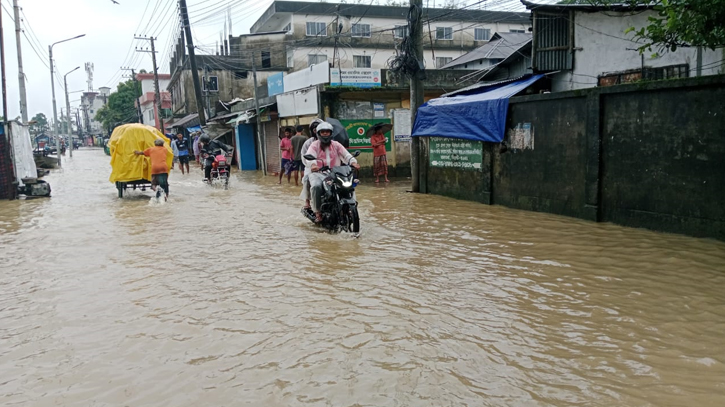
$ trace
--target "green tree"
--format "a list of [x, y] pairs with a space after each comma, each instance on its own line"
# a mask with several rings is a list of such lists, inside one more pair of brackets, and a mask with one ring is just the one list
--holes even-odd
[[660, 51], [674, 51], [678, 48], [695, 46], [713, 49], [725, 46], [725, 0], [620, 0], [616, 1], [608, 0], [563, 0], [561, 4], [589, 4], [603, 6], [614, 4], [626, 4], [633, 7], [637, 6], [650, 5], [657, 14], [648, 17], [647, 24], [642, 27], [630, 27], [627, 32], [634, 33], [634, 38], [643, 42], [639, 48], [640, 52], [656, 49]]
[[119, 84], [116, 91], [110, 94], [107, 104], [97, 111], [96, 116], [96, 120], [102, 123], [104, 127], [110, 131], [118, 125], [135, 122], [138, 120], [137, 113], [137, 109], [135, 106], [135, 101], [141, 91], [141, 87], [140, 82], [136, 82], [131, 79]]
[[44, 132], [48, 130], [48, 119], [43, 113], [39, 113], [31, 118], [31, 122], [36, 122], [29, 125], [30, 129], [29, 127], [30, 132], [36, 135]]

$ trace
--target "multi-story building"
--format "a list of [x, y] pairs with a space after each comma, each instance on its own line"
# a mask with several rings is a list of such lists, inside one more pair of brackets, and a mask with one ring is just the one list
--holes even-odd
[[[155, 127], [159, 128], [160, 124], [158, 106], [156, 99], [154, 77], [154, 73], [138, 73], [136, 78], [141, 84], [142, 95], [138, 98], [137, 102], [140, 107], [143, 123]], [[158, 74], [158, 78], [162, 107], [161, 117], [165, 119], [170, 118], [171, 100], [171, 95], [166, 89], [170, 82], [171, 75], [167, 74]]]
[[[250, 30], [252, 34], [279, 31], [285, 32], [284, 41], [287, 45], [285, 54], [287, 67], [295, 71], [325, 61], [337, 68], [386, 68], [388, 62], [395, 54], [395, 48], [407, 34], [407, 23], [408, 7], [380, 6], [357, 4], [315, 3], [303, 2], [275, 1], [253, 25]], [[424, 61], [427, 69], [440, 68], [454, 59], [488, 42], [494, 33], [526, 33], [531, 25], [530, 14], [500, 11], [459, 9], [428, 9], [424, 10]]]
[[83, 117], [85, 125], [85, 133], [92, 135], [99, 135], [103, 133], [102, 124], [95, 119], [99, 109], [107, 104], [111, 89], [108, 87], [100, 87], [97, 92], [84, 92], [81, 97], [81, 108], [83, 112]]

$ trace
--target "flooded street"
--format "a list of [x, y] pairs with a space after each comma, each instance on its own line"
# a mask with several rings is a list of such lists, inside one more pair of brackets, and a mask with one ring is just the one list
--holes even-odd
[[0, 202], [0, 405], [35, 406], [581, 406], [725, 406], [725, 243], [627, 228], [407, 192], [407, 181], [376, 187], [367, 181], [358, 190], [362, 222], [360, 238], [325, 233], [301, 216], [297, 187], [277, 186], [275, 177], [235, 172], [228, 191], [204, 186], [199, 168], [184, 176], [176, 168], [170, 175], [171, 197], [166, 205], [152, 202], [150, 193], [133, 192], [121, 200], [109, 181], [109, 158], [99, 149], [80, 149], [47, 179], [54, 190], [52, 199]]

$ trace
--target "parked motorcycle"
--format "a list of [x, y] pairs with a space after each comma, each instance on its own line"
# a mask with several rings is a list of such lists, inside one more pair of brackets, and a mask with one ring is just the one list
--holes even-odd
[[212, 157], [210, 154], [202, 153], [202, 158], [206, 160], [211, 158], [213, 159], [211, 173], [212, 184], [217, 181], [221, 183], [225, 190], [228, 189], [230, 171], [231, 153], [224, 154], [220, 153]]
[[[343, 165], [330, 168], [324, 165], [319, 171], [327, 175], [323, 183], [324, 191], [320, 208], [323, 220], [318, 224], [334, 232], [342, 231], [356, 233], [360, 233], [360, 221], [357, 202], [354, 193], [359, 180], [355, 178], [355, 172], [351, 166]], [[301, 213], [315, 224], [315, 213], [309, 208], [303, 208]], [[305, 155], [305, 159], [314, 160], [315, 156]], [[357, 150], [353, 155], [356, 157], [361, 153]]]

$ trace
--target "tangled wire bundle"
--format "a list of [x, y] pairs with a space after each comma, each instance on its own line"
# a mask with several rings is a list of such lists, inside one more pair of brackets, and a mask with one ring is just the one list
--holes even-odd
[[417, 23], [421, 19], [422, 11], [417, 5], [412, 5], [409, 9], [407, 21], [408, 35], [404, 37], [401, 43], [396, 49], [396, 55], [388, 61], [388, 67], [395, 75], [410, 78], [414, 77], [417, 73], [424, 70], [424, 66], [416, 54], [413, 38], [418, 34], [416, 33]]

